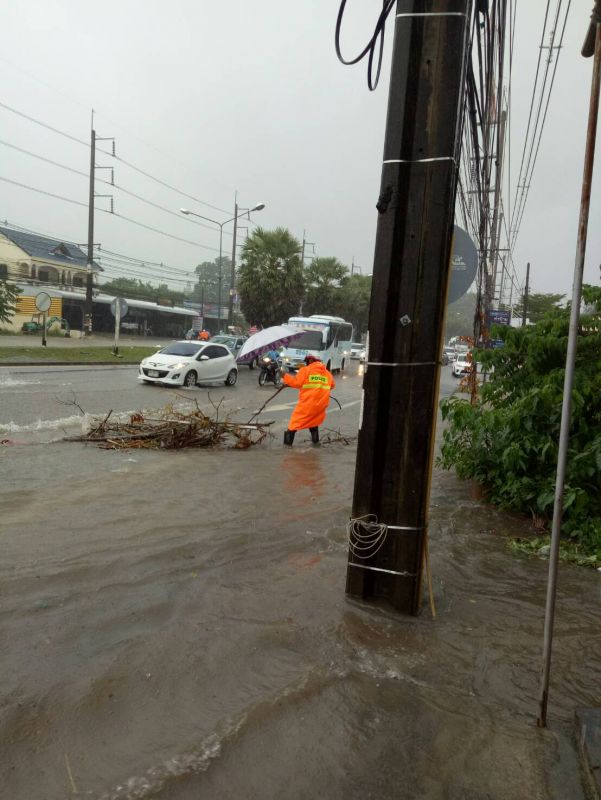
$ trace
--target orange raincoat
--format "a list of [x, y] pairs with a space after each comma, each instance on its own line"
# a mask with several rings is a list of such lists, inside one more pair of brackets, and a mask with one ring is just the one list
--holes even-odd
[[335, 381], [332, 375], [321, 362], [314, 362], [301, 368], [296, 375], [284, 374], [282, 379], [286, 385], [300, 390], [299, 399], [288, 425], [288, 429], [293, 431], [317, 427], [324, 421], [330, 398], [330, 390], [335, 388]]

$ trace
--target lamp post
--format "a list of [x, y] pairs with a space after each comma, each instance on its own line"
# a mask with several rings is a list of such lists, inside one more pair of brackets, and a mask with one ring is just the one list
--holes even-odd
[[236, 243], [237, 221], [239, 217], [265, 208], [265, 203], [257, 203], [253, 208], [240, 211], [237, 202], [235, 202], [235, 216], [222, 222], [204, 216], [185, 208], [180, 208], [180, 212], [187, 216], [193, 216], [210, 222], [218, 226], [220, 231], [219, 250], [219, 286], [218, 309], [218, 330], [220, 329], [221, 321], [221, 299], [222, 277], [222, 261], [223, 227], [234, 220], [233, 248], [232, 255], [232, 265], [228, 311], [228, 325], [231, 325], [233, 312], [233, 298], [235, 278], [235, 265]]

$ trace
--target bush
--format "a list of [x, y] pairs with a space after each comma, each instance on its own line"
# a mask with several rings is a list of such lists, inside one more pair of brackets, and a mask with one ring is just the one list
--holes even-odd
[[[556, 309], [534, 326], [519, 329], [499, 328], [492, 335], [505, 340], [504, 348], [477, 352], [477, 359], [494, 372], [474, 405], [455, 396], [442, 402], [442, 412], [449, 425], [444, 432], [439, 466], [449, 469], [454, 467], [460, 477], [476, 479], [484, 486], [489, 501], [504, 508], [530, 513], [546, 523], [553, 515], [557, 452], [562, 407], [564, 372], [569, 324], [569, 309]], [[564, 498], [563, 535], [573, 540], [580, 552], [592, 557], [590, 563], [601, 563], [601, 317], [596, 313], [601, 306], [601, 289], [586, 286], [584, 297], [592, 306], [591, 313], [582, 316], [579, 331]]]

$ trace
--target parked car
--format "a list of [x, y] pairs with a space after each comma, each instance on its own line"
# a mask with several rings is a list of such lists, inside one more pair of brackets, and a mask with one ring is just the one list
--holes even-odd
[[236, 385], [238, 372], [235, 358], [226, 346], [209, 341], [185, 341], [174, 342], [156, 353], [142, 360], [139, 369], [138, 380], [144, 383], [193, 386], [199, 383], [210, 383], [223, 382], [228, 386]]
[[350, 359], [360, 359], [360, 354], [365, 349], [363, 344], [359, 343], [352, 343], [351, 346]]
[[457, 354], [453, 346], [444, 346], [442, 353], [442, 361], [445, 365], [451, 362], [456, 360]]
[[471, 373], [473, 365], [471, 361], [466, 358], [468, 357], [459, 356], [457, 360], [453, 362], [452, 371], [452, 376], [459, 378], [467, 374]]

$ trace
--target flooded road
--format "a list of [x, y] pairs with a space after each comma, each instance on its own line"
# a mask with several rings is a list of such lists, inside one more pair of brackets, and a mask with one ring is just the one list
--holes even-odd
[[[601, 703], [601, 573], [561, 566], [548, 732], [535, 727], [547, 563], [509, 555], [505, 537], [526, 531], [527, 524], [469, 499], [469, 489], [449, 474], [437, 472], [433, 483], [430, 547], [438, 617], [407, 618], [345, 598], [346, 525], [352, 497], [355, 446], [281, 448], [281, 433], [289, 413], [290, 395], [273, 412], [275, 438], [263, 447], [248, 451], [114, 452], [57, 441], [61, 428], [33, 430], [35, 411], [24, 413], [11, 435], [30, 442], [0, 449], [3, 511], [1, 522], [0, 615], [2, 698], [0, 705], [0, 797], [10, 800], [55, 800], [59, 798], [193, 800], [225, 798], [408, 798], [461, 800], [583, 797], [570, 733], [573, 707]], [[327, 422], [351, 434], [358, 425], [360, 378], [350, 376], [336, 393], [345, 408]], [[269, 394], [244, 375], [231, 406], [252, 413]], [[124, 412], [133, 399], [112, 390]]]

